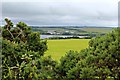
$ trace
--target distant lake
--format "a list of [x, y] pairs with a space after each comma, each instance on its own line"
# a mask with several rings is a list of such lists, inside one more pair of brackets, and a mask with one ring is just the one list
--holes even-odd
[[[40, 36], [41, 38], [42, 39], [54, 37], [64, 37], [62, 38], [69, 37], [73, 37], [73, 35], [42, 35]], [[87, 37], [89, 36], [75, 36], [81, 38]]]

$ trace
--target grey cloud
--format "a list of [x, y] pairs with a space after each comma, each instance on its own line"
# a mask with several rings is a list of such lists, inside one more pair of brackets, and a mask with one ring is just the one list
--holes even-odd
[[27, 22], [30, 25], [88, 25], [105, 26], [117, 26], [117, 7], [114, 5], [107, 5], [106, 3], [100, 4], [102, 3], [91, 3], [73, 2], [57, 2], [53, 1], [55, 2], [3, 2], [2, 10], [3, 18], [8, 17], [14, 21], [14, 22], [21, 21]]

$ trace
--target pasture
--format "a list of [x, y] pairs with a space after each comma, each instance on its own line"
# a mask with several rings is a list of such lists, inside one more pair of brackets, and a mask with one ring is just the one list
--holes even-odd
[[65, 55], [67, 51], [68, 52], [70, 50], [72, 50], [80, 52], [80, 50], [84, 49], [88, 47], [88, 43], [90, 39], [61, 39], [59, 40], [47, 40], [48, 44], [47, 42], [48, 48], [49, 49], [45, 52], [45, 56], [47, 56], [51, 55], [51, 56], [53, 59], [58, 61], [61, 57]]
[[80, 29], [88, 32], [92, 32], [103, 33], [108, 33], [112, 31], [114, 29], [112, 28], [106, 28], [108, 27], [104, 28], [98, 28], [92, 27], [94, 28], [78, 28]]

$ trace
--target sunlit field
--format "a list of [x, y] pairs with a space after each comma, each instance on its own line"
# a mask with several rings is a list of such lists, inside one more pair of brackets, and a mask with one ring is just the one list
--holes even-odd
[[80, 50], [87, 48], [88, 44], [88, 43], [90, 39], [62, 39], [60, 40], [47, 40], [48, 44], [48, 49], [46, 53], [45, 52], [45, 56], [51, 55], [51, 56], [54, 60], [58, 60], [63, 56], [67, 53], [65, 52], [69, 52], [67, 51], [72, 50], [80, 52]]

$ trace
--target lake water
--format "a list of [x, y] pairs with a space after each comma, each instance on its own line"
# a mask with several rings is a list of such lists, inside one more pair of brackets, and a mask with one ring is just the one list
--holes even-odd
[[[64, 37], [62, 38], [69, 37], [73, 37], [73, 35], [42, 35], [40, 36], [42, 40], [43, 39], [53, 37]], [[81, 38], [87, 37], [89, 36], [75, 36]]]

